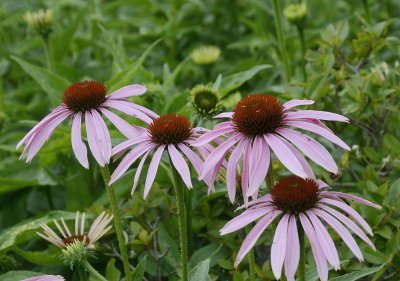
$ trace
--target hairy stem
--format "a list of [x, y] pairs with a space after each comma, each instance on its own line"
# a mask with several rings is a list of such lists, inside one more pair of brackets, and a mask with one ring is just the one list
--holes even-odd
[[176, 196], [178, 215], [178, 219], [180, 239], [181, 254], [182, 274], [182, 281], [188, 281], [188, 263], [187, 232], [186, 217], [184, 197], [183, 182], [179, 174], [173, 165], [171, 160], [171, 165], [173, 170], [174, 178], [174, 183]]
[[281, 18], [280, 13], [279, 4], [278, 0], [272, 0], [274, 12], [274, 17], [276, 29], [277, 34], [279, 43], [279, 47], [282, 61], [283, 61], [286, 77], [286, 81], [289, 82], [291, 78], [290, 67], [289, 69], [288, 59], [286, 51], [285, 45], [282, 28]]
[[[255, 281], [255, 267], [254, 250], [254, 246], [248, 253], [249, 271], [249, 280], [251, 281]], [[246, 233], [247, 236], [251, 230], [252, 226], [252, 224], [250, 224], [245, 227]]]
[[110, 172], [107, 164], [103, 167], [100, 167], [104, 182], [105, 182], [106, 188], [109, 196], [113, 214], [118, 241], [122, 259], [124, 269], [126, 276], [126, 281], [131, 281], [131, 272], [129, 266], [127, 247], [124, 236], [119, 211], [115, 194], [113, 186], [109, 186], [108, 184], [110, 180]]

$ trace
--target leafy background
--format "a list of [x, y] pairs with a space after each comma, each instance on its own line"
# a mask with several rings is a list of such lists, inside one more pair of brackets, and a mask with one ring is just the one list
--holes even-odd
[[[177, 112], [191, 117], [190, 90], [198, 83], [218, 85], [223, 107], [230, 111], [242, 95], [264, 92], [271, 93], [283, 101], [294, 98], [316, 99], [313, 108], [344, 114], [351, 119], [351, 124], [328, 124], [353, 150], [345, 152], [320, 139], [340, 165], [339, 175], [333, 175], [314, 165], [315, 173], [336, 189], [362, 196], [383, 206], [382, 211], [353, 204], [373, 228], [376, 252], [360, 242], [365, 259], [364, 263], [359, 263], [332, 232], [343, 262], [341, 271], [330, 271], [331, 280], [400, 280], [400, 203], [399, 157], [400, 153], [399, 106], [400, 81], [399, 2], [395, 0], [308, 1], [307, 19], [304, 26], [306, 53], [306, 81], [301, 73], [302, 55], [296, 27], [283, 17], [283, 26], [292, 78], [288, 83], [285, 79], [277, 41], [271, 0], [190, 0], [83, 1], [75, 0], [47, 1], [24, 1], [2, 0], [0, 6], [0, 262], [1, 280], [20, 280], [39, 272], [64, 275], [68, 280], [79, 280], [78, 275], [62, 265], [58, 250], [36, 235], [40, 223], [50, 223], [53, 218], [72, 219], [77, 209], [95, 215], [110, 208], [100, 173], [94, 161], [90, 159], [91, 170], [86, 170], [79, 165], [72, 153], [68, 123], [58, 127], [52, 137], [30, 164], [18, 160], [21, 151], [14, 150], [17, 142], [41, 119], [60, 103], [63, 92], [68, 85], [83, 80], [97, 80], [105, 83], [111, 91], [130, 83], [141, 83], [149, 89], [146, 94], [132, 100], [161, 114]], [[156, 280], [159, 271], [163, 280], [178, 280], [179, 253], [175, 202], [168, 164], [164, 161], [148, 199], [144, 202], [141, 187], [133, 196], [129, 195], [135, 167], [116, 183], [131, 254], [131, 263], [146, 280]], [[224, 182], [217, 183], [217, 193], [207, 196], [204, 183], [195, 181], [192, 205], [193, 243], [191, 247], [191, 280], [246, 280], [249, 268], [244, 260], [236, 271], [233, 262], [244, 236], [244, 230], [221, 238], [218, 231], [234, 214], [235, 207], [228, 203]], [[112, 232], [100, 242], [92, 264], [110, 280], [119, 280], [121, 267], [115, 236]], [[50, 44], [52, 68], [46, 64], [43, 40], [24, 20], [25, 12], [49, 7], [54, 13]], [[261, 280], [274, 280], [269, 261], [269, 251], [273, 233], [269, 229], [259, 240], [255, 249], [257, 278]], [[190, 58], [190, 54], [196, 47], [211, 44], [218, 46], [222, 54], [215, 64], [208, 66], [197, 65]], [[308, 253], [308, 280], [316, 280], [313, 257]], [[277, 179], [289, 173], [275, 160], [274, 167]], [[123, 136], [109, 125], [114, 145], [124, 140]], [[214, 122], [208, 121], [203, 125], [212, 128]], [[136, 119], [128, 118], [129, 122], [136, 124]], [[290, 1], [282, 1], [282, 8]]]

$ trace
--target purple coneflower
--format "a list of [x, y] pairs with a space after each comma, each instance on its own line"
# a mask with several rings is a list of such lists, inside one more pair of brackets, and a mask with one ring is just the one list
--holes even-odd
[[26, 279], [20, 281], [63, 281], [65, 280], [62, 276], [58, 275], [41, 275], [43, 276], [39, 276]]
[[50, 227], [45, 224], [40, 225], [44, 231], [44, 234], [37, 232], [37, 234], [49, 242], [53, 244], [62, 249], [66, 248], [68, 245], [73, 243], [78, 240], [85, 242], [88, 248], [94, 248], [94, 243], [98, 241], [101, 237], [111, 229], [110, 223], [113, 217], [112, 215], [109, 215], [103, 212], [95, 219], [87, 233], [85, 231], [85, 213], [81, 216], [81, 220], [79, 223], [79, 210], [76, 214], [75, 223], [75, 231], [73, 235], [63, 219], [61, 217], [62, 228], [56, 220], [53, 220], [56, 226], [62, 237], [58, 236]]
[[17, 149], [24, 144], [27, 144], [20, 158], [20, 159], [27, 153], [26, 162], [30, 162], [53, 132], [60, 123], [70, 116], [72, 124], [71, 140], [74, 153], [81, 165], [88, 169], [89, 167], [86, 145], [82, 142], [81, 129], [82, 118], [84, 117], [86, 125], [88, 143], [91, 151], [95, 159], [102, 167], [109, 163], [111, 152], [111, 141], [109, 133], [105, 123], [102, 118], [102, 115], [106, 116], [122, 134], [129, 138], [134, 137], [136, 132], [134, 128], [121, 118], [105, 108], [113, 108], [135, 117], [147, 123], [153, 121], [150, 117], [155, 118], [159, 117], [155, 113], [139, 105], [137, 105], [125, 99], [132, 96], [142, 95], [147, 89], [143, 86], [136, 84], [124, 87], [106, 96], [107, 88], [101, 83], [93, 81], [84, 81], [72, 85], [65, 90], [61, 105], [39, 122], [17, 145]]
[[[374, 246], [364, 232], [355, 222], [359, 224], [368, 234], [373, 235], [372, 230], [366, 222], [357, 212], [344, 202], [342, 198], [353, 200], [360, 203], [380, 209], [381, 207], [357, 196], [339, 192], [325, 190], [328, 186], [320, 180], [304, 179], [296, 176], [292, 176], [283, 179], [276, 184], [271, 193], [249, 203], [250, 207], [237, 217], [228, 222], [220, 231], [222, 236], [242, 228], [256, 220], [261, 218], [245, 239], [238, 253], [235, 264], [236, 268], [269, 224], [279, 217], [279, 222], [276, 229], [271, 250], [271, 264], [274, 275], [278, 280], [281, 276], [282, 267], [284, 262], [285, 274], [288, 281], [293, 281], [299, 263], [300, 253], [300, 246], [298, 232], [298, 223], [300, 231], [304, 230], [310, 242], [320, 280], [325, 281], [328, 277], [327, 261], [337, 270], [340, 266], [338, 254], [333, 241], [323, 224], [323, 221], [335, 231], [359, 260], [363, 261], [363, 256], [359, 247], [347, 228], [351, 230], [375, 250]], [[349, 217], [340, 212], [346, 213]]]
[[[154, 154], [149, 166], [144, 189], [144, 198], [146, 198], [155, 178], [163, 151], [167, 150], [173, 165], [183, 180], [186, 186], [191, 190], [192, 186], [189, 168], [182, 154], [186, 156], [198, 173], [203, 163], [200, 157], [188, 147], [193, 142], [200, 131], [206, 130], [202, 128], [193, 128], [187, 117], [177, 114], [168, 114], [155, 119], [146, 129], [141, 127], [135, 127], [138, 132], [136, 137], [130, 139], [114, 147], [112, 151], [112, 155], [120, 156], [130, 148], [135, 146], [123, 159], [112, 175], [110, 185], [123, 175], [124, 172], [139, 158], [144, 155], [139, 164], [136, 171], [132, 193], [133, 193], [137, 185], [144, 163], [152, 151]], [[213, 185], [218, 172], [218, 169], [215, 173], [206, 175], [204, 179], [210, 190], [214, 189]], [[208, 149], [200, 146], [198, 150], [201, 154], [205, 155], [209, 153]]]
[[273, 96], [265, 94], [255, 94], [242, 98], [233, 111], [220, 114], [214, 118], [231, 118], [231, 121], [223, 122], [215, 126], [213, 131], [208, 132], [198, 138], [194, 145], [203, 145], [219, 137], [229, 135], [225, 141], [210, 153], [200, 170], [199, 179], [203, 178], [212, 169], [218, 168], [220, 164], [230, 149], [234, 148], [229, 159], [226, 178], [229, 197], [233, 203], [236, 191], [236, 173], [239, 160], [243, 153], [243, 168], [241, 180], [242, 189], [245, 200], [250, 196], [256, 197], [259, 187], [266, 176], [270, 163], [270, 147], [284, 166], [293, 173], [303, 178], [313, 177], [310, 167], [303, 157], [287, 140], [294, 144], [316, 163], [331, 172], [337, 173], [338, 169], [336, 164], [329, 152], [318, 142], [307, 135], [288, 128], [289, 126], [306, 130], [322, 136], [333, 143], [345, 149], [351, 149], [327, 127], [318, 120], [349, 122], [346, 117], [329, 112], [310, 110], [294, 110], [295, 106], [314, 104], [313, 100], [292, 100], [282, 104]]

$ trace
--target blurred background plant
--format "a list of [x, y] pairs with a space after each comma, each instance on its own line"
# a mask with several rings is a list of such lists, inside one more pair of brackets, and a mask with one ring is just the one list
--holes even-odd
[[[400, 4], [397, 0], [307, 1], [280, 1], [279, 6], [290, 82], [286, 78], [274, 21], [275, 10], [270, 0], [239, 0], [103, 1], [99, 0], [25, 1], [1, 0], [0, 7], [0, 252], [2, 280], [18, 280], [37, 275], [41, 272], [64, 275], [67, 280], [79, 280], [78, 274], [65, 267], [56, 247], [50, 246], [34, 234], [40, 225], [62, 217], [71, 223], [78, 209], [95, 215], [110, 208], [99, 169], [83, 169], [72, 155], [68, 125], [56, 129], [55, 134], [30, 165], [18, 160], [21, 151], [15, 151], [16, 144], [34, 124], [59, 104], [64, 90], [72, 83], [92, 79], [105, 83], [110, 91], [132, 83], [144, 84], [148, 89], [146, 95], [132, 99], [160, 114], [179, 113], [192, 118], [192, 122], [210, 128], [216, 123], [208, 117], [221, 109], [231, 110], [242, 96], [252, 93], [272, 93], [283, 101], [294, 98], [316, 99], [315, 109], [340, 113], [350, 118], [351, 124], [331, 124], [331, 129], [354, 149], [350, 152], [342, 152], [320, 138], [340, 165], [340, 173], [334, 176], [314, 165], [317, 174], [336, 189], [360, 195], [384, 207], [382, 212], [354, 205], [373, 228], [376, 252], [366, 247], [362, 248], [366, 262], [361, 264], [353, 258], [346, 246], [339, 247], [341, 260], [347, 260], [338, 272], [330, 271], [330, 279], [357, 270], [357, 279], [335, 279], [340, 280], [400, 280], [400, 178], [400, 134], [399, 125], [400, 65], [398, 61], [400, 53]], [[179, 280], [179, 250], [174, 198], [168, 160], [164, 159], [149, 197], [144, 202], [142, 186], [130, 197], [131, 184], [135, 168], [114, 185], [119, 196], [132, 269], [146, 280]], [[244, 236], [244, 231], [221, 237], [218, 231], [234, 214], [235, 207], [229, 203], [223, 181], [217, 184], [215, 194], [207, 195], [207, 187], [196, 180], [192, 200], [192, 236], [195, 241], [190, 250], [191, 280], [247, 280], [249, 267], [244, 261], [236, 271], [233, 262]], [[115, 235], [111, 233], [101, 241], [96, 258], [90, 263], [110, 280], [120, 280], [122, 268]], [[274, 280], [269, 261], [269, 252], [272, 234], [266, 231], [255, 248], [257, 280]], [[205, 102], [196, 103], [196, 96], [201, 90], [218, 99], [202, 109]], [[110, 125], [114, 145], [124, 140], [123, 136]], [[275, 161], [276, 180], [289, 174]], [[312, 275], [313, 263], [308, 262], [308, 269]], [[133, 118], [127, 118], [132, 123], [139, 122]]]

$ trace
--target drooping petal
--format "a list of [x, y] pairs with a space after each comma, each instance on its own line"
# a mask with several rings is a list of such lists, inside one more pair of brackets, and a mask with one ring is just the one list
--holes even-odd
[[81, 165], [87, 169], [89, 168], [86, 145], [83, 143], [81, 133], [81, 121], [82, 113], [78, 112], [75, 116], [73, 120], [71, 134], [71, 141], [73, 150], [76, 157]]
[[134, 179], [134, 183], [131, 192], [131, 194], [132, 196], [137, 186], [140, 175], [144, 164], [148, 156], [153, 150], [157, 145], [155, 143], [144, 155], [141, 160], [137, 168]]
[[112, 112], [104, 108], [100, 108], [100, 110], [114, 125], [123, 135], [130, 139], [131, 138], [137, 137], [138, 133], [135, 128], [136, 127], [131, 126], [130, 124], [120, 117]]
[[318, 142], [306, 135], [287, 128], [280, 128], [276, 131], [297, 146], [300, 149], [312, 160], [316, 163], [324, 168], [329, 171], [336, 174], [338, 170], [338, 168], [335, 162], [329, 152]]
[[285, 166], [292, 172], [298, 176], [304, 178], [308, 177], [301, 164], [298, 160], [296, 156], [287, 147], [284, 140], [280, 137], [276, 135], [272, 134], [265, 134], [264, 137], [266, 141], [271, 148], [274, 152], [277, 157], [282, 163]]
[[277, 279], [280, 279], [284, 260], [286, 251], [286, 241], [288, 230], [288, 223], [290, 216], [289, 214], [285, 214], [281, 219], [276, 229], [271, 249], [271, 267], [274, 274]]
[[363, 256], [360, 249], [352, 236], [346, 228], [332, 216], [325, 212], [317, 209], [312, 209], [311, 211], [315, 214], [321, 218], [335, 230], [343, 240], [349, 248], [359, 260], [361, 263], [363, 260]]
[[300, 213], [299, 216], [302, 226], [310, 242], [311, 246], [319, 277], [320, 277], [321, 281], [327, 281], [328, 279], [328, 269], [327, 265], [326, 258], [321, 248], [325, 245], [320, 245], [316, 234], [314, 229], [306, 216], [302, 213]]
[[243, 242], [237, 256], [234, 266], [237, 267], [239, 264], [254, 245], [263, 232], [268, 226], [276, 217], [282, 213], [281, 211], [273, 211], [275, 212], [271, 212], [261, 219], [253, 228], [249, 233]]
[[221, 158], [223, 158], [227, 150], [229, 149], [236, 143], [242, 139], [243, 135], [239, 133], [235, 134], [227, 140], [222, 144], [220, 145], [211, 152], [206, 159], [200, 171], [199, 179], [203, 179], [208, 172], [219, 162]]
[[26, 162], [30, 162], [40, 149], [43, 145], [49, 138], [54, 131], [57, 126], [71, 114], [68, 112], [64, 112], [48, 122], [47, 125], [42, 127], [40, 131], [39, 131], [34, 135], [32, 137], [32, 141], [29, 145], [29, 151], [26, 160]]
[[346, 204], [342, 202], [326, 198], [324, 198], [319, 201], [319, 202], [329, 204], [335, 206], [344, 211], [349, 215], [357, 222], [371, 235], [373, 235], [372, 231], [370, 227], [366, 221], [352, 208]]
[[158, 148], [154, 154], [151, 162], [149, 166], [145, 184], [144, 194], [144, 198], [146, 198], [154, 181], [158, 168], [162, 154], [166, 146], [165, 144], [164, 144], [159, 147]]
[[130, 106], [136, 109], [137, 109], [147, 115], [150, 116], [150, 117], [155, 119], [161, 117], [158, 114], [149, 109], [145, 107], [134, 103], [130, 103]]
[[339, 212], [323, 204], [318, 204], [317, 206], [322, 209], [334, 216], [339, 220], [342, 222], [350, 229], [364, 241], [373, 249], [375, 250], [375, 247], [372, 242], [358, 226], [351, 220]]
[[213, 131], [222, 129], [227, 128], [232, 128], [232, 130], [234, 130], [234, 126], [232, 122], [233, 121], [227, 121], [219, 123], [214, 126]]
[[302, 105], [309, 105], [314, 104], [314, 100], [304, 100], [294, 99], [287, 102], [282, 105], [286, 110]]
[[227, 127], [222, 129], [210, 131], [199, 137], [196, 141], [192, 143], [192, 146], [201, 146], [208, 143], [209, 142], [220, 136], [233, 131], [233, 130], [235, 130], [230, 127]]
[[[252, 156], [250, 162], [250, 173], [251, 171], [249, 182], [249, 188], [247, 192], [247, 196], [251, 196], [256, 197], [260, 186], [264, 180], [267, 174], [270, 163], [270, 151], [268, 145], [262, 137], [257, 136], [253, 144]], [[257, 160], [255, 162], [254, 160], [257, 156]], [[257, 145], [259, 148], [254, 149]], [[259, 142], [256, 140], [259, 139]]]
[[126, 86], [115, 91], [108, 96], [106, 97], [109, 99], [119, 99], [133, 96], [137, 96], [141, 95], [145, 93], [147, 89], [144, 86], [136, 84], [131, 85], [127, 86]]
[[304, 121], [296, 120], [287, 120], [284, 125], [296, 127], [302, 129], [312, 132], [325, 138], [331, 142], [347, 150], [351, 150], [349, 146], [343, 142], [340, 138], [333, 134], [331, 131], [313, 123], [308, 122], [303, 120]]
[[220, 114], [219, 114], [213, 117], [214, 118], [232, 118], [233, 114], [233, 112], [225, 112]]
[[169, 144], [168, 147], [168, 151], [171, 158], [173, 164], [175, 168], [182, 178], [186, 186], [190, 189], [193, 187], [192, 185], [190, 173], [189, 168], [185, 160], [173, 144]]
[[229, 158], [227, 170], [226, 180], [227, 184], [228, 194], [230, 201], [233, 203], [235, 199], [236, 189], [236, 184], [237, 180], [236, 177], [237, 165], [243, 151], [243, 149], [247, 141], [247, 138], [242, 138], [237, 145]]
[[136, 144], [147, 141], [147, 142], [151, 142], [151, 139], [146, 135], [141, 135], [127, 140], [116, 146], [112, 149], [112, 155], [123, 153], [131, 147], [135, 145]]
[[326, 183], [319, 179], [318, 178], [317, 182], [319, 189], [326, 188], [330, 188]]
[[98, 110], [93, 110], [91, 111], [95, 127], [95, 130], [100, 143], [100, 152], [105, 162], [105, 164], [108, 164], [111, 156], [111, 148], [112, 150], [111, 139], [108, 130], [108, 129], [104, 121], [100, 115], [97, 111]]
[[323, 251], [327, 259], [332, 266], [334, 266], [335, 270], [341, 269], [340, 268], [340, 263], [337, 251], [333, 241], [329, 234], [323, 225], [320, 221], [312, 212], [308, 210], [306, 212], [311, 221], [312, 224], [316, 232], [319, 241]]
[[103, 168], [106, 163], [106, 159], [103, 158], [103, 153], [101, 153], [101, 149], [105, 149], [103, 147], [102, 139], [101, 141], [101, 136], [98, 136], [95, 123], [94, 122], [93, 117], [90, 111], [86, 111], [85, 114], [85, 120], [87, 133], [87, 137], [90, 150], [91, 150], [92, 154], [98, 163], [99, 163]]
[[286, 119], [291, 119], [313, 118], [320, 120], [332, 121], [343, 122], [349, 122], [349, 120], [347, 117], [334, 113], [324, 111], [308, 110], [297, 110], [299, 111], [291, 112], [287, 113]]
[[243, 163], [241, 179], [241, 186], [244, 203], [247, 204], [248, 202], [248, 198], [247, 194], [249, 181], [249, 162], [251, 147], [251, 140], [249, 139], [245, 146], [244, 150], [243, 159]]
[[270, 212], [273, 211], [273, 206], [268, 206], [270, 207], [266, 207], [253, 210], [247, 210], [238, 216], [234, 218], [227, 223], [226, 223], [222, 229], [220, 229], [220, 235], [224, 235], [238, 230], [244, 227], [250, 223], [265, 215], [266, 215]]
[[289, 220], [288, 228], [287, 233], [288, 233], [287, 238], [285, 258], [285, 275], [288, 281], [294, 281], [295, 279], [294, 277], [299, 263], [300, 255], [300, 246], [295, 216], [291, 216]]
[[246, 208], [248, 208], [252, 206], [255, 206], [259, 204], [267, 203], [271, 202], [271, 195], [269, 194], [267, 194], [257, 199], [253, 200], [247, 204], [244, 204], [236, 209], [236, 211], [239, 210]]
[[383, 208], [382, 207], [369, 201], [359, 197], [353, 195], [340, 192], [329, 191], [325, 191], [324, 194], [328, 194], [336, 196], [341, 197], [355, 201], [360, 203], [366, 205], [379, 209], [379, 210]]
[[111, 99], [108, 100], [101, 105], [105, 107], [110, 107], [121, 111], [127, 114], [135, 117], [141, 120], [147, 124], [150, 124], [153, 120], [148, 116], [141, 111], [137, 109], [132, 107], [130, 102], [121, 100], [109, 100]]

